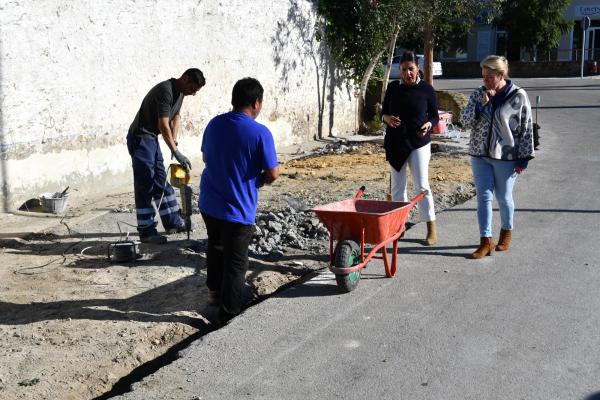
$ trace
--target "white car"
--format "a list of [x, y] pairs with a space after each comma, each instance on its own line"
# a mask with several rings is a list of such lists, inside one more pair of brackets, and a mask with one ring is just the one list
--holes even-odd
[[[401, 79], [399, 65], [400, 63], [401, 55], [393, 56], [392, 63], [392, 67], [391, 67], [389, 79]], [[433, 62], [433, 76], [442, 76], [442, 67], [441, 62]], [[416, 56], [417, 58], [418, 66], [421, 72], [423, 71], [424, 67], [424, 55], [418, 54]], [[385, 71], [386, 63], [385, 61], [382, 66]]]

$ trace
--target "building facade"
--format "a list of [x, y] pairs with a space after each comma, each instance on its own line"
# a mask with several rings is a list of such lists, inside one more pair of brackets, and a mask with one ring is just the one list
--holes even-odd
[[[526, 50], [521, 50], [517, 57], [523, 61], [541, 60], [550, 61], [579, 61], [583, 53], [586, 61], [600, 60], [600, 0], [574, 0], [565, 8], [564, 15], [567, 20], [571, 21], [572, 29], [560, 38], [559, 47], [549, 54], [539, 55], [529, 54]], [[467, 52], [440, 53], [440, 59], [446, 61], [479, 61], [489, 54], [509, 55], [509, 33], [489, 24], [476, 24], [467, 37], [465, 47]], [[585, 46], [582, 46], [583, 36], [582, 21], [585, 17], [589, 17], [591, 21], [590, 27], [586, 30], [585, 39]], [[512, 54], [510, 58], [516, 59], [516, 55]]]

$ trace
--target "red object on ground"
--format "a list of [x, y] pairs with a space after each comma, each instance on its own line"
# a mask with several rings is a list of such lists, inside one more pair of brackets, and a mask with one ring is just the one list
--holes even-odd
[[432, 128], [432, 133], [435, 134], [441, 134], [446, 132], [447, 128], [448, 125], [452, 125], [452, 120], [453, 116], [451, 112], [443, 111], [438, 111], [439, 119], [439, 123]]
[[[330, 235], [330, 270], [334, 273], [347, 274], [365, 267], [372, 258], [383, 259], [387, 278], [394, 276], [396, 271], [397, 241], [405, 230], [405, 224], [411, 209], [426, 194], [420, 193], [410, 203], [402, 202], [371, 200], [360, 200], [364, 190], [362, 187], [354, 198], [316, 207], [313, 210], [328, 230]], [[334, 241], [348, 240], [353, 240], [360, 244], [361, 250], [361, 263], [348, 268], [338, 268], [334, 266]], [[393, 243], [392, 259], [390, 264], [387, 257], [386, 245]], [[375, 244], [374, 248], [365, 256], [365, 244]], [[375, 255], [381, 249], [382, 256]]]

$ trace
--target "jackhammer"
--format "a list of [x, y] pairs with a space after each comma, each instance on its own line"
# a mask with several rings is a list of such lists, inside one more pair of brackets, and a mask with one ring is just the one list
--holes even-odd
[[184, 220], [187, 233], [187, 239], [190, 240], [192, 207], [192, 190], [189, 184], [191, 179], [190, 173], [181, 165], [173, 162], [170, 166], [170, 182], [172, 186], [180, 189], [181, 207], [181, 215]]

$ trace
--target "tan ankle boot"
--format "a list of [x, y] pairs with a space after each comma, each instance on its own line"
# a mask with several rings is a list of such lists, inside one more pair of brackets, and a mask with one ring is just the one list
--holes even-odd
[[498, 244], [495, 249], [497, 250], [495, 251], [505, 251], [509, 249], [512, 236], [512, 232], [511, 230], [507, 230], [501, 229]]
[[427, 235], [425, 239], [424, 244], [428, 246], [431, 246], [437, 243], [436, 226], [435, 221], [431, 221], [427, 222]]
[[479, 259], [489, 255], [490, 256], [494, 255], [495, 245], [491, 237], [480, 237], [480, 245], [478, 249], [470, 255], [474, 259]]

